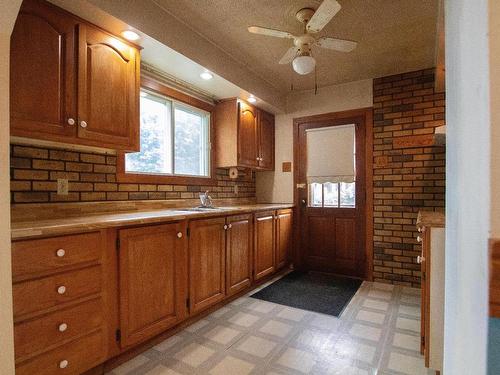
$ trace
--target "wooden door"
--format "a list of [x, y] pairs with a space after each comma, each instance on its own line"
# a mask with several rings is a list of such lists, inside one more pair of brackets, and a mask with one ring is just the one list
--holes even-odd
[[285, 210], [279, 210], [277, 215], [276, 236], [276, 267], [279, 269], [285, 266], [289, 260], [292, 247], [293, 231], [293, 212], [290, 208]]
[[76, 21], [64, 13], [47, 4], [41, 2], [25, 1], [22, 6], [11, 37], [10, 74], [10, 103], [12, 135], [42, 138], [54, 139], [54, 136], [65, 137], [73, 137], [76, 133], [76, 75], [75, 52]]
[[167, 224], [119, 230], [119, 279], [121, 342], [122, 347], [130, 346], [154, 336], [179, 322], [186, 316], [187, 284], [187, 250], [185, 237], [186, 229], [185, 224], [181, 223]]
[[274, 170], [274, 145], [275, 129], [274, 116], [268, 113], [263, 111], [259, 111], [259, 124], [258, 128], [259, 132], [259, 163], [258, 165], [260, 169], [269, 170]]
[[238, 127], [238, 166], [255, 167], [258, 165], [258, 148], [257, 143], [258, 139], [257, 120], [257, 110], [251, 106], [242, 101], [238, 101], [238, 110], [239, 114]]
[[139, 90], [140, 84], [139, 77], [140, 63], [139, 53], [137, 49], [104, 32], [89, 25], [79, 24], [78, 99], [78, 137], [95, 142], [102, 146], [108, 146], [129, 151], [138, 151], [139, 145]]
[[[296, 123], [296, 165], [297, 170], [295, 199], [300, 209], [300, 250], [301, 260], [299, 268], [354, 277], [364, 277], [367, 273], [367, 263], [365, 247], [366, 240], [365, 219], [366, 212], [365, 159], [365, 115], [334, 114], [329, 118], [298, 119]], [[354, 194], [353, 204], [342, 204], [341, 194], [337, 194], [337, 203], [326, 203], [325, 199], [318, 204], [311, 202], [311, 195], [312, 185], [307, 185], [307, 143], [306, 130], [333, 126], [354, 125], [355, 133], [355, 145], [352, 149], [353, 157], [355, 164], [355, 178], [354, 187], [350, 185]], [[319, 184], [322, 189], [337, 187], [338, 192], [341, 188], [340, 183], [330, 184]], [[335, 150], [325, 148], [324, 153], [331, 154], [331, 162], [335, 163]], [[322, 194], [325, 198], [325, 189]]]
[[247, 215], [233, 216], [228, 217], [226, 221], [228, 226], [226, 241], [226, 288], [228, 296], [234, 294], [251, 285], [252, 271], [252, 246], [253, 242], [252, 215]]
[[268, 212], [263, 212], [255, 214], [255, 227], [254, 232], [255, 236], [254, 245], [254, 279], [258, 280], [274, 272], [276, 268], [275, 245], [275, 211], [270, 211]]
[[209, 307], [223, 299], [225, 295], [225, 239], [226, 235], [225, 226], [225, 218], [194, 220], [190, 222], [189, 227], [190, 279], [190, 309], [191, 313], [197, 312]]

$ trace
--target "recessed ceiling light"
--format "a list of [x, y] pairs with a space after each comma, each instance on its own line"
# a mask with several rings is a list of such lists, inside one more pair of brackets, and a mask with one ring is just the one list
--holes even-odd
[[205, 80], [209, 80], [213, 78], [213, 74], [209, 73], [211, 72], [205, 71], [200, 74], [200, 77]]
[[258, 100], [252, 95], [250, 95], [248, 99], [248, 100], [250, 103], [254, 103]]
[[137, 33], [131, 30], [125, 30], [123, 31], [122, 32], [122, 36], [126, 39], [132, 41], [138, 40], [140, 37]]

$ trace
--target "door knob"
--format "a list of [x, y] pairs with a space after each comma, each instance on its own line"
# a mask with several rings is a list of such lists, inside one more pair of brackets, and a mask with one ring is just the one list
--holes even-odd
[[75, 125], [75, 120], [72, 118], [68, 118], [67, 122], [68, 124], [69, 125]]
[[81, 120], [80, 125], [82, 128], [86, 128], [87, 126], [87, 125], [86, 121], [82, 121]]
[[417, 263], [420, 264], [425, 261], [425, 257], [421, 256], [417, 256]]
[[301, 201], [302, 205], [304, 205], [305, 206], [307, 202], [305, 201], [307, 200], [303, 199]]
[[178, 238], [182, 238], [183, 236], [182, 232], [178, 232], [177, 235]]

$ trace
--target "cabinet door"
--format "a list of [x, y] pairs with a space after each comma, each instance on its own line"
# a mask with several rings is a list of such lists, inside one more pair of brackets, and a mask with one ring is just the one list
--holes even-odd
[[255, 280], [260, 279], [274, 272], [275, 268], [275, 217], [274, 212], [266, 212], [264, 213], [259, 213], [255, 215], [255, 227], [254, 266]]
[[11, 38], [10, 73], [10, 102], [12, 135], [52, 139], [56, 136], [63, 137], [73, 137], [76, 133], [76, 126], [68, 124], [68, 119], [76, 119], [76, 105], [75, 100], [76, 80], [75, 49], [76, 21], [67, 15], [61, 13], [52, 7], [41, 2], [24, 2], [17, 19]]
[[224, 298], [225, 294], [225, 228], [225, 218], [216, 218], [191, 221], [189, 225], [190, 231], [189, 242], [190, 264], [190, 311], [193, 313], [204, 309], [218, 302]]
[[122, 335], [121, 340], [121, 346], [126, 347], [145, 340], [163, 331], [177, 323], [184, 318], [187, 312], [186, 306], [187, 292], [187, 253], [185, 237], [178, 238], [179, 233], [185, 233], [185, 224], [181, 223], [168, 224], [120, 230], [119, 271], [120, 318]]
[[274, 139], [275, 135], [274, 126], [274, 116], [268, 113], [263, 111], [259, 111], [259, 168], [266, 170], [274, 170]]
[[234, 294], [247, 287], [251, 284], [252, 268], [252, 246], [253, 242], [252, 219], [251, 215], [227, 217], [227, 222], [228, 228], [227, 232], [226, 255], [226, 288], [228, 296]]
[[132, 151], [138, 151], [139, 143], [139, 92], [140, 84], [139, 80], [140, 58], [137, 50], [114, 37], [89, 25], [81, 24], [79, 28], [79, 40], [78, 87], [78, 137], [90, 141], [102, 146], [107, 146]]
[[276, 263], [278, 269], [284, 267], [288, 262], [292, 246], [293, 226], [293, 215], [292, 210], [279, 210], [277, 216], [276, 241], [277, 242], [276, 249], [276, 254], [277, 258]]
[[257, 130], [257, 112], [255, 108], [239, 100], [238, 105], [239, 112], [238, 133], [238, 166], [253, 167], [258, 165], [257, 139], [258, 135]]

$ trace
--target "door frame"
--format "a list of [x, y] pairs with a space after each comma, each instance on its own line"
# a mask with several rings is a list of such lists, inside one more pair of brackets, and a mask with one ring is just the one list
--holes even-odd
[[299, 147], [299, 125], [316, 122], [335, 121], [341, 120], [347, 123], [357, 121], [361, 118], [361, 123], [365, 128], [365, 188], [366, 192], [365, 209], [365, 254], [366, 258], [365, 279], [369, 281], [373, 281], [373, 182], [373, 108], [371, 107], [357, 109], [302, 117], [293, 119], [293, 150], [294, 154], [293, 183], [293, 188], [294, 204], [297, 208], [296, 213], [294, 236], [294, 263], [296, 267], [300, 269], [304, 265], [303, 257], [304, 253], [300, 246], [300, 237], [301, 209], [297, 185], [299, 183], [298, 179]]

